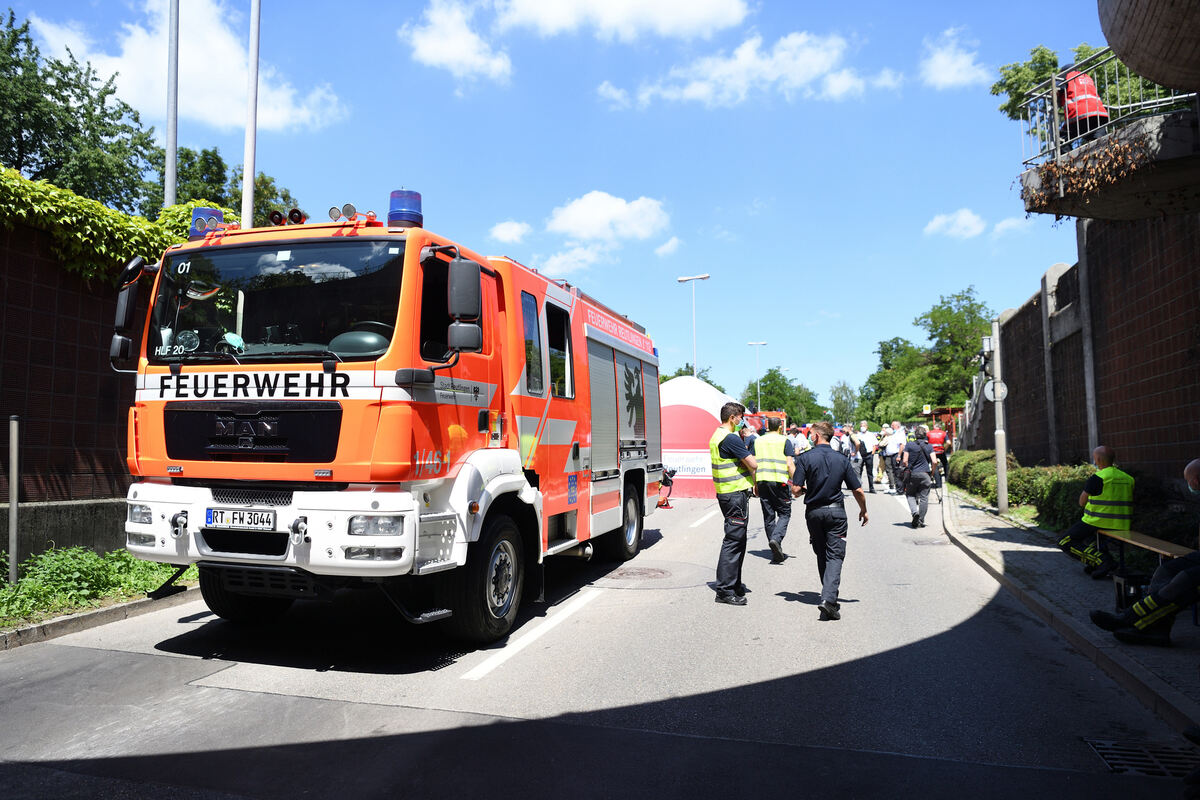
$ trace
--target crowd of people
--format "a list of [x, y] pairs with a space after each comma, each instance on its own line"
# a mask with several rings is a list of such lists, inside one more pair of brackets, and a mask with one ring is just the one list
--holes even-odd
[[[741, 577], [746, 548], [749, 499], [758, 496], [773, 564], [782, 564], [787, 557], [782, 547], [790, 521], [793, 500], [803, 497], [805, 520], [822, 587], [819, 608], [822, 620], [840, 620], [838, 592], [848, 526], [842, 489], [849, 489], [859, 508], [858, 518], [863, 526], [868, 521], [865, 494], [876, 492], [875, 483], [883, 484], [885, 472], [889, 494], [906, 494], [914, 528], [924, 527], [930, 487], [941, 483], [940, 472], [946, 448], [946, 436], [939, 423], [930, 432], [923, 424], [907, 429], [898, 421], [883, 425], [879, 435], [870, 430], [868, 421], [838, 426], [824, 421], [790, 426], [784, 436], [782, 418], [770, 417], [760, 431], [745, 422], [746, 408], [732, 401], [720, 409], [720, 426], [710, 439], [712, 473], [718, 504], [725, 522], [715, 584], [717, 603], [746, 606], [746, 589]], [[868, 487], [865, 493], [862, 487], [864, 476]]]
[[[838, 592], [849, 527], [842, 489], [849, 489], [859, 508], [858, 518], [863, 526], [868, 522], [865, 495], [886, 484], [886, 493], [906, 495], [913, 529], [924, 527], [929, 491], [941, 486], [947, 448], [946, 432], [936, 422], [931, 431], [921, 424], [908, 429], [898, 421], [883, 424], [877, 434], [867, 423], [835, 425], [826, 421], [790, 426], [784, 436], [782, 419], [771, 417], [760, 431], [745, 423], [746, 408], [732, 401], [720, 410], [721, 425], [710, 440], [712, 475], [724, 521], [724, 535], [717, 567], [716, 602], [739, 606], [747, 605], [746, 589], [741, 576], [746, 551], [749, 502], [754, 495], [761, 505], [772, 564], [782, 564], [788, 557], [782, 546], [791, 520], [792, 502], [802, 497], [810, 545], [816, 557], [821, 589], [819, 609], [822, 620], [840, 620]], [[1117, 566], [1099, 529], [1123, 531], [1131, 528], [1134, 478], [1115, 466], [1116, 454], [1111, 447], [1100, 446], [1092, 454], [1096, 472], [1087, 481], [1078, 501], [1083, 511], [1080, 521], [1066, 531], [1059, 543], [1065, 552], [1083, 562], [1085, 572], [1095, 578], [1108, 577]], [[1147, 594], [1118, 615], [1100, 609], [1091, 613], [1092, 622], [1127, 643], [1170, 645], [1170, 632], [1176, 613], [1200, 600], [1200, 552], [1162, 562], [1151, 579]], [[1190, 492], [1200, 494], [1200, 458], [1186, 466], [1183, 476]]]

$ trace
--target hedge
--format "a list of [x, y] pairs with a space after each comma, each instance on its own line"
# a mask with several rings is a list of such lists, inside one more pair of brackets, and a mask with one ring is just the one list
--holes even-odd
[[[1031, 505], [1037, 508], [1039, 527], [1055, 531], [1063, 530], [1081, 519], [1079, 499], [1087, 479], [1097, 471], [1090, 465], [1035, 467], [1021, 467], [1010, 452], [1008, 456], [1008, 498], [1010, 505]], [[1133, 468], [1125, 468], [1135, 480], [1133, 529], [1191, 547], [1197, 547], [1197, 529], [1200, 524], [1200, 504], [1179, 491], [1174, 482], [1143, 473]], [[949, 457], [948, 481], [993, 504], [997, 503], [996, 485], [995, 450], [956, 451]]]
[[[149, 262], [156, 262], [169, 245], [186, 239], [193, 208], [214, 206], [206, 200], [196, 200], [163, 209], [157, 222], [151, 222], [140, 216], [130, 216], [43, 181], [29, 181], [13, 169], [3, 168], [0, 172], [0, 223], [9, 230], [19, 223], [46, 232], [49, 236], [49, 248], [65, 269], [87, 279], [98, 278], [114, 286], [124, 265], [135, 256], [141, 256]], [[226, 221], [235, 222], [239, 216], [230, 209], [223, 209]]]

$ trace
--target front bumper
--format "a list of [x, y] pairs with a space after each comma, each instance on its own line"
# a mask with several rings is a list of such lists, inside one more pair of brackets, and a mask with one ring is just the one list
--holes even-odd
[[[126, 513], [126, 549], [141, 559], [176, 564], [201, 562], [293, 567], [318, 575], [376, 577], [404, 575], [429, 562], [434, 554], [428, 535], [422, 540], [428, 556], [423, 559], [418, 552], [419, 511], [412, 493], [391, 487], [365, 486], [336, 491], [294, 491], [248, 486], [235, 488], [183, 486], [157, 482], [142, 482], [130, 486], [126, 505], [148, 508], [148, 521], [133, 521]], [[209, 509], [274, 513], [274, 529], [257, 531], [206, 526]], [[350, 519], [357, 515], [400, 517], [401, 522], [395, 535], [351, 535]], [[453, 546], [456, 526], [447, 526], [439, 543], [442, 561]], [[179, 524], [186, 514], [186, 527]]]

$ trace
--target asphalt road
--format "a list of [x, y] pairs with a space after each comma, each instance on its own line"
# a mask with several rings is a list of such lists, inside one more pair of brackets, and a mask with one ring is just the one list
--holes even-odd
[[794, 557], [772, 566], [755, 501], [744, 577], [751, 590], [746, 608], [715, 604], [710, 586], [722, 531], [715, 501], [682, 500], [650, 517], [642, 554], [624, 565], [555, 561], [547, 566], [547, 604], [527, 604], [518, 628], [503, 646], [466, 651], [432, 627], [409, 627], [373, 595], [346, 595], [333, 605], [303, 604], [269, 630], [244, 630], [214, 618], [199, 601], [0, 654], [0, 792], [5, 798], [434, 797], [951, 797], [1160, 798], [1181, 792], [1175, 780], [1112, 773], [1084, 739], [1180, 744], [1179, 737], [1030, 614], [942, 535], [931, 507], [929, 529], [912, 530], [901, 499], [869, 494], [870, 525], [851, 529], [842, 585], [843, 619], [819, 622], [817, 573], [801, 515], [794, 521], [784, 547]]

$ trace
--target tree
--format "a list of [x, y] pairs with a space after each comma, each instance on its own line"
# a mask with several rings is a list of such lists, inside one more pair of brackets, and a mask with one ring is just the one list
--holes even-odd
[[855, 418], [858, 407], [859, 394], [844, 381], [840, 381], [831, 386], [830, 393], [832, 409], [835, 419], [842, 422], [850, 422]]
[[[671, 374], [659, 374], [659, 384], [677, 377], [686, 376], [692, 376], [693, 372], [693, 368], [691, 362], [687, 362]], [[699, 369], [696, 373], [695, 377], [708, 383], [722, 393], [726, 393], [725, 389], [710, 378], [710, 367], [705, 367]]]
[[90, 63], [80, 64], [69, 49], [66, 62], [55, 58], [45, 62], [30, 39], [28, 21], [17, 27], [12, 10], [0, 34], [0, 132], [0, 160], [32, 180], [42, 180], [126, 212], [137, 208], [143, 176], [153, 145], [153, 129], [143, 130], [137, 111], [115, 96], [115, 74], [103, 82]]
[[759, 381], [751, 381], [742, 393], [739, 402], [748, 407], [757, 405], [760, 392], [762, 397], [761, 410], [783, 410], [792, 419], [804, 419], [817, 413], [818, 404], [816, 396], [804, 384], [790, 382], [779, 368], [773, 367], [766, 372]]
[[990, 320], [993, 315], [987, 305], [977, 299], [972, 286], [961, 292], [948, 296], [941, 296], [939, 302], [927, 312], [914, 320], [914, 324], [926, 331], [933, 344], [928, 352], [928, 361], [937, 367], [935, 399], [929, 402], [940, 404], [960, 405], [966, 400], [966, 389], [976, 371], [975, 357], [979, 351], [982, 337], [990, 331]]
[[924, 404], [958, 406], [965, 402], [968, 388], [976, 370], [975, 358], [980, 346], [980, 338], [989, 331], [992, 313], [985, 304], [976, 298], [973, 286], [963, 291], [941, 298], [931, 309], [914, 320], [914, 324], [926, 332], [931, 343], [929, 347], [919, 347], [900, 337], [880, 342], [877, 352], [880, 358], [879, 368], [866, 381], [859, 395], [860, 416], [876, 420], [911, 419], [917, 416]]
[[[286, 215], [292, 208], [299, 208], [299, 203], [286, 188], [277, 187], [275, 179], [261, 171], [256, 174], [254, 185], [254, 197], [252, 227], [270, 226], [269, 215], [272, 210], [278, 210]], [[240, 209], [242, 204], [243, 165], [239, 165], [232, 170], [227, 187], [227, 195], [230, 206]]]
[[[184, 203], [203, 198], [223, 207], [231, 205], [227, 196], [228, 168], [216, 147], [203, 149], [198, 152], [189, 148], [182, 147], [177, 149], [176, 188], [176, 203]], [[156, 219], [163, 205], [165, 188], [165, 168], [166, 154], [164, 148], [156, 147], [150, 157], [151, 166], [156, 178], [145, 182], [140, 213], [150, 219]]]

